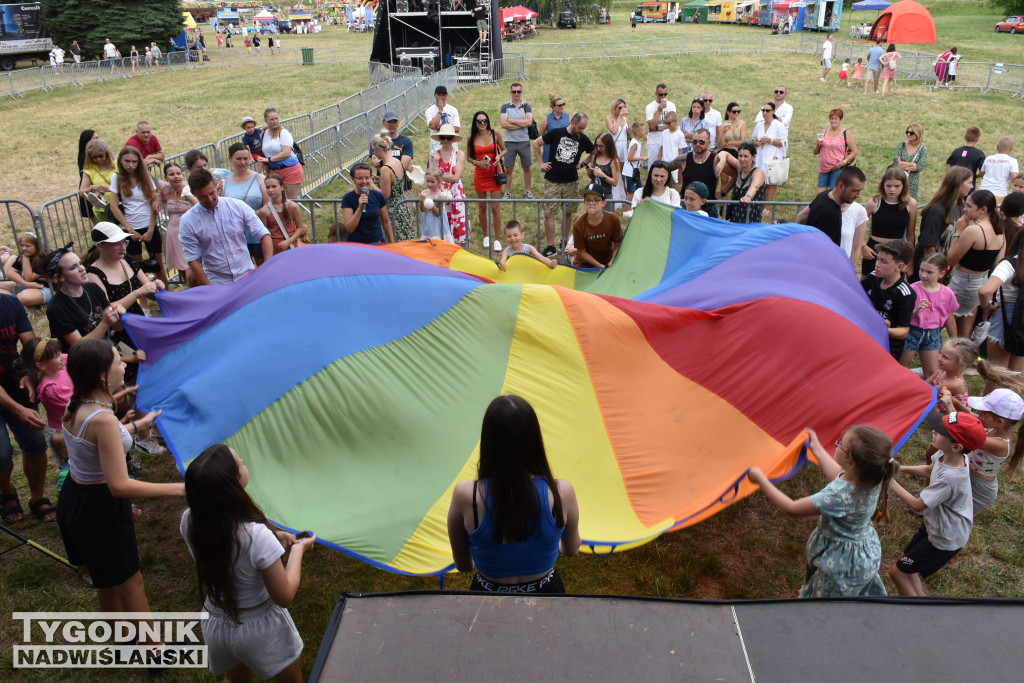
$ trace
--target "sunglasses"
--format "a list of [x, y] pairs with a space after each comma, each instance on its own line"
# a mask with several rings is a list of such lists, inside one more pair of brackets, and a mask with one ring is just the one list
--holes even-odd
[[486, 124], [489, 122], [488, 119], [476, 119], [476, 123], [479, 124]]
[[693, 140], [692, 143], [694, 145], [705, 145], [709, 144], [709, 141], [701, 140]]
[[565, 102], [561, 102], [553, 105], [553, 106], [558, 107], [563, 107], [565, 106]]
[[777, 89], [773, 92], [776, 94], [786, 94], [786, 91], [784, 90]]
[[738, 114], [741, 113], [741, 109], [732, 109], [734, 110], [730, 110], [729, 113], [734, 113]]
[[713, 102], [713, 98], [705, 98], [704, 97], [703, 102], [709, 103]]
[[521, 88], [520, 90], [511, 90], [511, 93], [514, 94], [521, 94], [522, 92]]
[[763, 113], [773, 113], [771, 112], [775, 111], [769, 108], [762, 108], [760, 111]]
[[665, 92], [663, 93], [657, 93], [657, 97], [667, 97], [669, 93]]
[[453, 140], [453, 136], [439, 136], [439, 140], [442, 141], [451, 141]]
[[915, 131], [911, 130], [907, 130], [906, 129], [905, 134], [909, 136], [914, 135], [916, 135]]

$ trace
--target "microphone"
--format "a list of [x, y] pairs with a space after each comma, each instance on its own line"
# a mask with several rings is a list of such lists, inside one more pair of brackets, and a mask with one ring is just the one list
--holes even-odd
[[[362, 189], [362, 194], [366, 196], [368, 196], [369, 192], [369, 187], [365, 186]], [[362, 210], [363, 215], [364, 214], [366, 213], [366, 208], [365, 203]]]

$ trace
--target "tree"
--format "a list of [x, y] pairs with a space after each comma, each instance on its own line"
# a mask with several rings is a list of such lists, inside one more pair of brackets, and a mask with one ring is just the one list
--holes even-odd
[[183, 31], [181, 0], [42, 0], [44, 21], [55, 43], [66, 46], [73, 40], [79, 41], [84, 58], [101, 54], [104, 38], [109, 38], [126, 56], [130, 45], [135, 44], [141, 53], [144, 47], [154, 40], [161, 49], [166, 49], [168, 39], [175, 37]]
[[1004, 10], [1008, 14], [1024, 14], [1024, 0], [993, 0], [993, 5]]

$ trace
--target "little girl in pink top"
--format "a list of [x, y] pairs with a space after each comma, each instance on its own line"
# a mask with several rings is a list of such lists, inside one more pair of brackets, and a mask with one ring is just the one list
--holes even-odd
[[29, 378], [35, 387], [36, 395], [45, 408], [48, 426], [47, 430], [55, 456], [55, 461], [60, 469], [57, 484], [57, 491], [61, 489], [68, 470], [68, 455], [63, 443], [61, 427], [63, 418], [73, 390], [73, 385], [66, 368], [67, 355], [62, 353], [60, 341], [52, 338], [43, 341], [38, 338], [33, 338], [23, 345], [22, 358], [28, 371]]
[[920, 281], [910, 284], [917, 298], [901, 361], [904, 366], [908, 367], [915, 353], [919, 351], [924, 378], [928, 378], [938, 370], [938, 356], [941, 345], [941, 329], [945, 327], [951, 339], [957, 335], [952, 313], [959, 307], [953, 290], [941, 283], [948, 269], [948, 261], [945, 255], [937, 252], [928, 255], [922, 260], [919, 271]]

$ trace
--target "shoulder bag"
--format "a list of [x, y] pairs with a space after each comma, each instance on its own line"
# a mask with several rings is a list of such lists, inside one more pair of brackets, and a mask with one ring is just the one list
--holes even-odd
[[495, 134], [492, 130], [492, 141], [494, 145], [495, 157], [494, 177], [497, 184], [502, 186], [508, 183], [507, 175], [503, 168], [499, 157]]
[[[790, 163], [790, 159], [786, 155], [788, 152], [787, 146], [784, 146], [782, 158], [777, 157], [768, 162], [765, 172], [766, 183], [770, 185], [781, 185], [788, 181]], [[767, 133], [769, 126], [766, 125], [765, 132]]]

